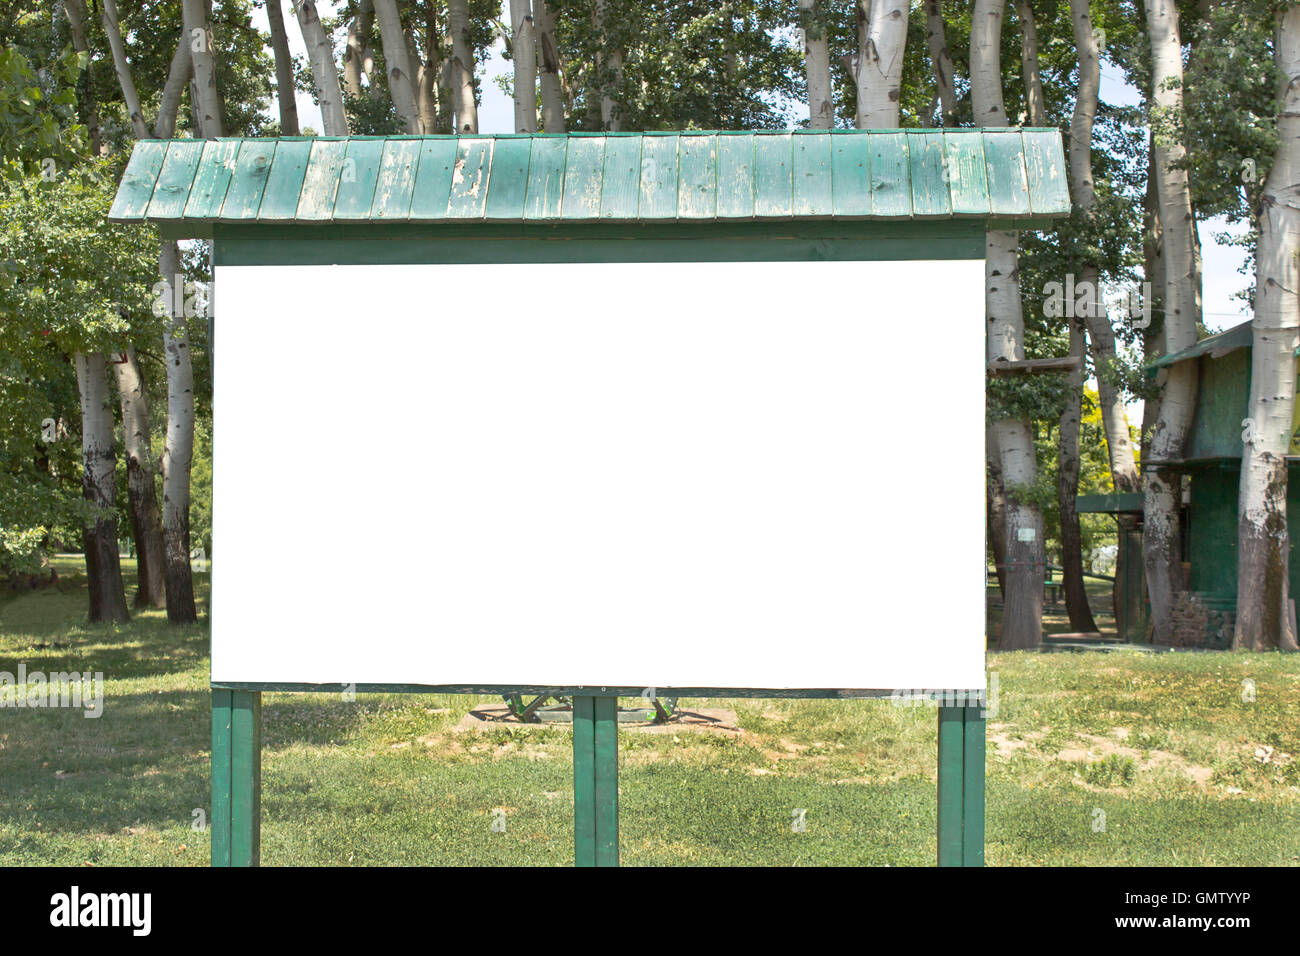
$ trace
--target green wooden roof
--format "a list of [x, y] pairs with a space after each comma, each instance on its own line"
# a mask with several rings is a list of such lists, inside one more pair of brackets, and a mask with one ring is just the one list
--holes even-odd
[[1070, 206], [1061, 134], [1055, 129], [603, 134], [175, 140], [137, 142], [109, 215], [111, 222], [157, 222], [173, 236], [210, 234], [213, 223], [463, 223], [470, 221], [531, 223], [795, 220], [799, 219], [918, 220], [977, 218], [1022, 225], [1068, 215]]
[[1224, 331], [1199, 340], [1195, 345], [1181, 351], [1163, 356], [1148, 364], [1148, 369], [1156, 369], [1173, 365], [1186, 360], [1209, 354], [1213, 358], [1219, 358], [1233, 351], [1243, 348], [1251, 348], [1253, 343], [1252, 324], [1249, 320]]

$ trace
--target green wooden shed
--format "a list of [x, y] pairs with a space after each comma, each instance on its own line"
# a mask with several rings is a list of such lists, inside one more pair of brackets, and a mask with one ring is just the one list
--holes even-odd
[[[1184, 519], [1184, 561], [1188, 567], [1189, 596], [1186, 605], [1176, 610], [1175, 635], [1181, 644], [1221, 647], [1230, 644], [1237, 597], [1237, 508], [1243, 436], [1243, 420], [1247, 417], [1251, 381], [1252, 329], [1249, 321], [1202, 340], [1185, 350], [1165, 356], [1150, 365], [1150, 372], [1184, 362], [1196, 362], [1198, 374], [1198, 393], [1192, 425], [1181, 457], [1172, 462], [1189, 480]], [[1288, 517], [1293, 555], [1290, 565], [1291, 593], [1300, 585], [1300, 564], [1294, 557], [1295, 538], [1300, 531], [1300, 480], [1288, 482]], [[1300, 447], [1294, 428], [1288, 463], [1292, 475], [1300, 465]]]

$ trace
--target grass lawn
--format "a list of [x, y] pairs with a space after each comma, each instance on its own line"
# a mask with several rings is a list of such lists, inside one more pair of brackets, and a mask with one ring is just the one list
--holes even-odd
[[[1120, 652], [989, 655], [998, 683], [997, 713], [989, 719], [987, 858], [989, 864], [1297, 865], [1300, 851], [1300, 655]], [[0, 709], [0, 865], [203, 865], [208, 857], [207, 835], [191, 826], [208, 805], [209, 698], [206, 624], [172, 629], [161, 612], [141, 612], [128, 627], [85, 625], [85, 583], [65, 559], [61, 588], [0, 597], [0, 671], [103, 671], [106, 681], [104, 716], [88, 720], [78, 710]], [[569, 864], [572, 859], [572, 767], [568, 729], [510, 727], [455, 733], [454, 726], [481, 698], [442, 696], [264, 694], [263, 864]], [[624, 731], [620, 736], [621, 844], [624, 864], [931, 864], [935, 856], [935, 711], [877, 701], [712, 701], [706, 706], [735, 709], [739, 733]], [[806, 833], [791, 829], [794, 810], [806, 810]], [[505, 812], [505, 832], [493, 831], [494, 810]], [[1245, 680], [1254, 681], [1254, 701], [1242, 699]]]

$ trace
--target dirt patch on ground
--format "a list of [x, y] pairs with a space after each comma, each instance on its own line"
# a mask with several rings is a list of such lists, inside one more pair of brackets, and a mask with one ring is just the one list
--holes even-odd
[[1045, 731], [1036, 731], [1024, 733], [1017, 737], [1011, 737], [1008, 732], [1009, 725], [1003, 724], [989, 724], [986, 742], [992, 749], [995, 756], [1004, 759], [1008, 759], [1019, 751], [1030, 751], [1034, 743], [1045, 736]]
[[[1199, 786], [1206, 786], [1213, 774], [1213, 769], [1188, 763], [1181, 755], [1158, 749], [1143, 751], [1125, 745], [1113, 738], [1079, 733], [1078, 738], [1085, 746], [1066, 747], [1056, 754], [1056, 759], [1067, 762], [1090, 763], [1114, 755], [1132, 759], [1139, 772], [1158, 770], [1169, 770], [1183, 774]], [[1127, 738], [1128, 732], [1123, 728], [1116, 728], [1116, 737]]]
[[[683, 732], [715, 732], [734, 735], [740, 733], [735, 711], [718, 708], [693, 708], [681, 711], [666, 723], [620, 722], [618, 731], [624, 732], [669, 734]], [[572, 730], [572, 723], [567, 721], [546, 721], [539, 723], [522, 723], [513, 716], [506, 705], [487, 704], [477, 707], [464, 716], [453, 728], [454, 733], [481, 731], [495, 726], [516, 728], [524, 730], [550, 727], [555, 729]]]

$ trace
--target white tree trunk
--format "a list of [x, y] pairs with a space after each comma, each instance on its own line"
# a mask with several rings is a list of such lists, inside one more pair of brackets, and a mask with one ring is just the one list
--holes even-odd
[[800, 20], [804, 34], [805, 72], [811, 129], [831, 129], [835, 126], [830, 68], [829, 40], [820, 3], [816, 0], [799, 0]]
[[452, 48], [452, 92], [456, 121], [455, 132], [477, 134], [478, 130], [478, 114], [474, 91], [474, 78], [475, 64], [474, 53], [470, 40], [470, 21], [468, 0], [448, 0], [448, 11]]
[[170, 64], [167, 77], [160, 100], [159, 112], [154, 128], [154, 137], [160, 139], [170, 139], [174, 135], [180, 103], [191, 71], [192, 60], [190, 53], [190, 45], [183, 31]]
[[547, 133], [562, 133], [566, 130], [564, 98], [560, 72], [560, 60], [554, 32], [553, 18], [544, 0], [534, 0], [533, 5], [537, 36], [538, 73], [542, 107], [542, 128]]
[[512, 40], [514, 123], [516, 133], [533, 133], [537, 131], [537, 54], [536, 29], [530, 0], [510, 0]]
[[[1090, 288], [1094, 292], [1084, 313], [1093, 360], [1098, 374], [1098, 390], [1112, 478], [1117, 492], [1136, 492], [1139, 486], [1134, 454], [1122, 391], [1110, 371], [1117, 367], [1116, 338], [1100, 294], [1097, 263], [1083, 263], [1075, 288]], [[1091, 217], [1097, 207], [1091, 156], [1092, 142], [1100, 85], [1100, 51], [1092, 24], [1087, 0], [1071, 0], [1070, 7], [1074, 38], [1079, 62], [1079, 84], [1069, 132], [1069, 165], [1071, 189], [1076, 207], [1086, 216]], [[1032, 9], [1024, 15], [1032, 17]]]
[[344, 83], [349, 94], [359, 98], [363, 93], [361, 84], [362, 76], [366, 69], [366, 60], [369, 40], [374, 18], [374, 10], [372, 0], [362, 0], [354, 17], [349, 25], [343, 63], [344, 69]]
[[[1155, 171], [1163, 237], [1165, 282], [1164, 297], [1166, 348], [1174, 353], [1195, 344], [1197, 336], [1197, 292], [1193, 234], [1195, 229], [1186, 169], [1178, 167], [1188, 156], [1182, 141], [1182, 53], [1175, 0], [1147, 0], [1146, 8], [1153, 67], [1153, 121], [1156, 125]], [[1155, 642], [1165, 644], [1172, 642], [1172, 608], [1184, 588], [1180, 536], [1181, 478], [1160, 463], [1179, 458], [1193, 416], [1197, 385], [1197, 362], [1182, 362], [1168, 369], [1163, 382], [1159, 415], [1150, 441], [1151, 457], [1145, 466], [1143, 549]]]
[[[169, 621], [188, 622], [196, 619], [189, 559], [189, 459], [187, 455], [183, 479], [178, 475], [173, 486], [184, 489], [183, 505], [173, 502], [170, 512], [172, 524], [168, 524], [168, 509], [163, 510], [163, 573]], [[170, 64], [154, 129], [155, 138], [170, 138], [174, 133], [181, 96], [191, 75], [193, 37], [183, 25], [177, 47]], [[186, 351], [184, 369], [167, 362], [168, 390], [191, 394], [189, 416], [178, 419], [172, 418], [172, 403], [169, 402], [168, 436], [177, 428], [185, 434], [179, 441], [192, 448], [193, 431], [192, 372]], [[180, 271], [179, 255], [175, 242], [165, 241], [160, 244], [159, 269], [162, 280], [170, 290]], [[135, 87], [124, 49], [120, 44], [114, 52], [115, 67], [125, 98], [134, 97]], [[170, 555], [180, 547], [184, 553], [184, 562], [174, 562]], [[183, 545], [174, 545], [177, 538], [183, 538]], [[112, 23], [117, 24], [114, 5]], [[112, 551], [115, 561], [117, 552], [115, 543]]]
[[1022, 78], [1026, 89], [1027, 121], [1031, 126], [1042, 127], [1047, 125], [1047, 119], [1045, 101], [1039, 68], [1038, 40], [1035, 17], [1029, 0], [1016, 0], [1015, 5], [1021, 29], [1022, 63]]
[[100, 353], [77, 352], [74, 356], [80, 399], [82, 423], [83, 493], [86, 500], [97, 512], [94, 517], [88, 517], [84, 525], [84, 547], [90, 596], [90, 622], [129, 620], [119, 558], [117, 533], [115, 476], [114, 419], [109, 403], [105, 356]]
[[[1045, 563], [1042, 515], [1027, 493], [1037, 482], [1037, 466], [1031, 426], [1027, 419], [1004, 419], [993, 422], [1006, 494], [1006, 536], [1007, 564], [1003, 624], [998, 646], [1005, 650], [1033, 648], [1041, 643], [1042, 598]], [[1025, 359], [1024, 330], [1018, 271], [1018, 233], [1010, 231], [988, 231], [986, 238], [986, 323], [989, 361]], [[978, 124], [996, 127], [1008, 126], [1001, 85], [1000, 48], [1002, 5], [998, 0], [976, 0], [972, 21], [970, 60], [974, 111]]]
[[1001, 83], [1001, 63], [1000, 59], [1003, 4], [997, 0], [975, 0], [971, 21], [970, 63], [972, 96], [975, 125], [986, 127], [1005, 127], [1009, 125], [1005, 109]]
[[437, 43], [436, 23], [430, 13], [426, 33], [426, 57], [417, 67], [416, 100], [422, 130], [426, 135], [441, 132], [438, 78], [442, 65], [440, 48]]
[[946, 30], [942, 14], [941, 0], [926, 0], [925, 5], [927, 24], [927, 41], [930, 58], [935, 75], [942, 112], [944, 127], [956, 125], [957, 100], [955, 90], [953, 61], [946, 42]]
[[[172, 318], [164, 335], [164, 344], [167, 373], [168, 416], [162, 464], [163, 480], [164, 571], [166, 582], [168, 619], [174, 623], [188, 623], [197, 619], [190, 566], [190, 493], [194, 422], [193, 372], [184, 314]], [[181, 273], [179, 253], [175, 242], [164, 240], [160, 248], [160, 270], [167, 278], [169, 302], [175, 301], [172, 285]]]
[[619, 99], [622, 90], [624, 57], [622, 46], [614, 36], [615, 32], [611, 27], [609, 13], [605, 0], [594, 0], [592, 16], [598, 33], [602, 38], [605, 52], [596, 57], [597, 80], [600, 90], [600, 112], [602, 127], [605, 131], [616, 132], [623, 130], [623, 113]]
[[1275, 45], [1275, 61], [1283, 81], [1278, 121], [1278, 148], [1262, 194], [1256, 264], [1251, 382], [1238, 500], [1238, 589], [1233, 648], [1297, 650], [1297, 638], [1290, 621], [1289, 572], [1289, 538], [1286, 507], [1288, 482], [1287, 459], [1291, 445], [1297, 368], [1294, 353], [1300, 328], [1300, 7], [1292, 6], [1281, 15]]
[[324, 127], [324, 134], [332, 136], [348, 136], [348, 125], [342, 102], [342, 95], [332, 45], [325, 33], [313, 0], [296, 0], [296, 15], [308, 54]]
[[108, 40], [124, 101], [128, 111], [136, 137], [140, 139], [148, 138], [149, 134], [143, 115], [137, 91], [127, 63], [118, 14], [115, 0], [103, 0], [101, 11], [101, 18]]
[[190, 53], [193, 71], [192, 93], [197, 94], [196, 114], [200, 135], [207, 139], [224, 136], [224, 122], [216, 82], [215, 41], [209, 24], [204, 0], [183, 0], [182, 7], [184, 32], [190, 41]]
[[296, 104], [293, 61], [289, 49], [280, 0], [265, 0], [276, 71], [276, 89], [282, 136], [299, 136], [299, 122]]
[[857, 89], [857, 108], [856, 127], [860, 129], [895, 128], [899, 126], [901, 83], [910, 6], [907, 0], [858, 0], [857, 9], [858, 30]]
[[[64, 0], [63, 5], [67, 17], [75, 51], [91, 56], [88, 25], [89, 21], [85, 0]], [[100, 156], [103, 151], [102, 135], [99, 117], [98, 104], [93, 86], [90, 86], [85, 104], [87, 115], [87, 130], [90, 142], [92, 156]], [[137, 120], [132, 116], [133, 128]], [[140, 122], [143, 126], [143, 116]]]
[[399, 118], [403, 124], [407, 133], [416, 134], [421, 133], [421, 124], [415, 100], [416, 76], [411, 60], [407, 36], [401, 22], [396, 0], [374, 0], [374, 12], [379, 24], [390, 96]]
[[154, 482], [155, 471], [151, 448], [151, 427], [146, 390], [135, 348], [129, 346], [123, 354], [115, 358], [113, 364], [121, 409], [127, 468], [127, 485], [130, 518], [137, 556], [137, 591], [133, 603], [137, 606], [165, 607], [165, 590], [161, 515]]

